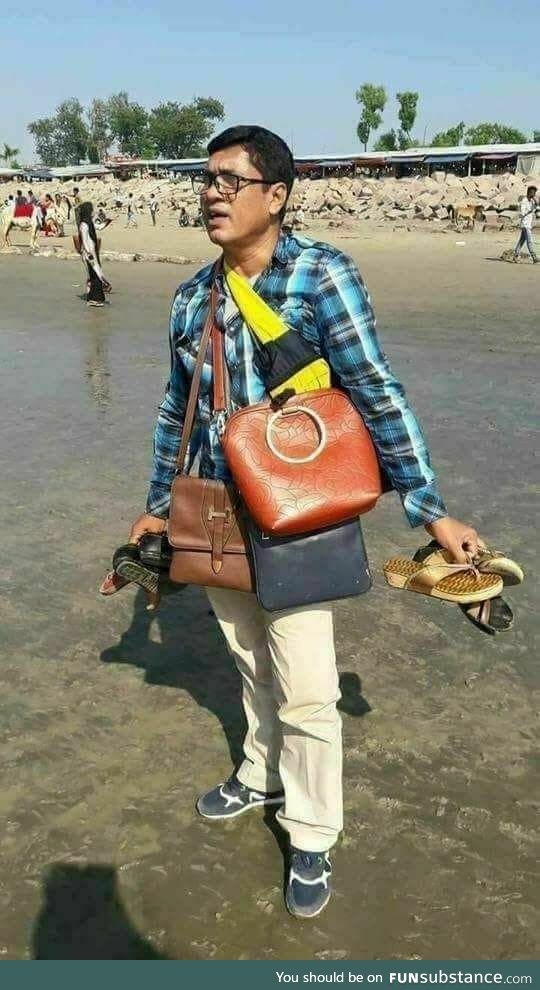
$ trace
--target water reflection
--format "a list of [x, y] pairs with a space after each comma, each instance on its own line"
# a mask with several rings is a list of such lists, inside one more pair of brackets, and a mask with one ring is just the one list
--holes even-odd
[[84, 375], [89, 384], [91, 397], [99, 409], [103, 410], [107, 409], [110, 403], [110, 371], [106, 336], [104, 328], [95, 323], [89, 330], [86, 354]]

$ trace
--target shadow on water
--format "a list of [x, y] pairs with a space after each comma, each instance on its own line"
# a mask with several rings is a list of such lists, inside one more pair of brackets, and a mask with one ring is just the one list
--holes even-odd
[[[143, 591], [137, 591], [131, 625], [123, 634], [119, 643], [103, 651], [101, 657], [102, 662], [130, 664], [145, 671], [145, 681], [150, 684], [171, 687], [188, 692], [199, 706], [213, 713], [221, 724], [226, 737], [233, 766], [238, 766], [242, 758], [242, 742], [246, 729], [242, 706], [240, 677], [228, 652], [205, 594], [196, 588], [180, 589], [165, 598], [157, 612], [146, 612], [146, 597]], [[161, 642], [155, 642], [156, 634]]]
[[134, 927], [122, 903], [117, 887], [116, 870], [110, 866], [96, 865], [84, 866], [60, 863], [50, 867], [44, 880], [44, 902], [35, 922], [32, 934], [32, 958], [39, 960], [68, 960], [72, 959], [105, 960], [149, 960], [166, 959]]

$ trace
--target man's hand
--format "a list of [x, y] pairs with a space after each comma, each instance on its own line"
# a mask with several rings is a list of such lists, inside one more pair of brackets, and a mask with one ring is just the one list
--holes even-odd
[[481, 542], [475, 529], [449, 516], [446, 516], [426, 525], [424, 529], [440, 544], [452, 554], [456, 562], [467, 563], [470, 556], [475, 557], [481, 548]]
[[135, 521], [131, 529], [128, 542], [137, 544], [143, 535], [147, 533], [157, 535], [162, 534], [167, 529], [167, 521], [159, 517], [144, 513]]

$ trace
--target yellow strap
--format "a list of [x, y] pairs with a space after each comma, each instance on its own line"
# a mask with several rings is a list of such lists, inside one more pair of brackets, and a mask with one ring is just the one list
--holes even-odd
[[228, 286], [239, 310], [246, 321], [263, 344], [274, 341], [287, 332], [288, 328], [284, 322], [255, 291], [246, 279], [225, 265], [224, 269]]
[[[276, 341], [290, 331], [286, 324], [255, 291], [247, 280], [224, 264], [225, 275], [230, 292], [244, 319], [263, 345]], [[270, 395], [274, 398], [285, 390], [292, 389], [296, 394], [330, 387], [331, 379], [329, 366], [324, 359], [314, 356], [313, 361], [294, 374], [279, 386], [271, 390]]]

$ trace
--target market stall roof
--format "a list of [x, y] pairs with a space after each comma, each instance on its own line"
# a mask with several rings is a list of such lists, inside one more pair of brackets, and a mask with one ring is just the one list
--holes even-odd
[[476, 154], [474, 157], [478, 160], [482, 160], [486, 161], [493, 160], [493, 161], [500, 160], [508, 160], [517, 157], [517, 152], [499, 152], [501, 153], [480, 154]]
[[176, 173], [187, 173], [196, 172], [201, 170], [204, 162], [198, 163], [190, 163], [192, 164], [185, 163], [177, 164], [165, 167], [170, 171]]
[[464, 162], [471, 157], [470, 153], [466, 154], [449, 154], [427, 155], [424, 160], [425, 164], [433, 165], [440, 164], [444, 164]]
[[388, 160], [390, 164], [403, 165], [418, 164], [424, 162], [424, 155], [410, 155], [408, 156], [403, 156], [394, 159], [392, 156], [389, 156]]

